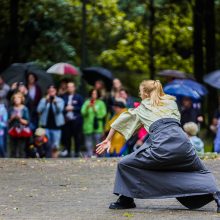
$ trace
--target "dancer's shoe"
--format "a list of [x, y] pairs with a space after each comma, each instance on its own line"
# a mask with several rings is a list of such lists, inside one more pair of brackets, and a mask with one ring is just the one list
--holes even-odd
[[128, 209], [135, 208], [136, 206], [134, 202], [134, 199], [129, 197], [126, 197], [122, 195], [122, 196], [119, 197], [117, 201], [110, 204], [109, 209]]
[[213, 196], [215, 201], [217, 205], [217, 213], [220, 213], [220, 191], [218, 191], [214, 193]]

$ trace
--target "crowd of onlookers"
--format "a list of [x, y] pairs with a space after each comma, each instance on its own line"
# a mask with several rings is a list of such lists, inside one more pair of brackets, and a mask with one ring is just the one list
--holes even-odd
[[[79, 94], [73, 81], [62, 80], [58, 88], [54, 85], [49, 85], [45, 95], [38, 84], [38, 77], [33, 73], [28, 73], [25, 82], [16, 82], [10, 86], [5, 83], [2, 77], [0, 77], [0, 157], [11, 157], [15, 158], [34, 157], [44, 157], [48, 158], [65, 157], [78, 157], [80, 156], [91, 157], [95, 156], [95, 145], [100, 142], [110, 129], [110, 126], [117, 117], [128, 108], [135, 108], [140, 104], [137, 99], [130, 96], [119, 79], [115, 78], [113, 84], [111, 91], [106, 91], [103, 80], [97, 80], [94, 86], [88, 93], [86, 98]], [[201, 139], [197, 135], [199, 130], [199, 126], [204, 120], [202, 114], [200, 114], [200, 106], [192, 102], [190, 98], [184, 97], [179, 104], [181, 115], [181, 124], [188, 135], [197, 152], [204, 153], [204, 145]], [[129, 153], [141, 146], [146, 139], [148, 134], [143, 127], [133, 136], [127, 142], [121, 134], [116, 132], [112, 140], [112, 145], [110, 151], [104, 156], [121, 156]], [[219, 109], [215, 114], [211, 128], [216, 134], [214, 146], [216, 152], [220, 152], [220, 130], [218, 127], [220, 116]]]

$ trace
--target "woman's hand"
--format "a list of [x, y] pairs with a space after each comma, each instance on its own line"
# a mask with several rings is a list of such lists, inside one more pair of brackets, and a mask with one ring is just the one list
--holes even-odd
[[96, 153], [100, 155], [101, 154], [107, 150], [107, 152], [108, 152], [111, 146], [111, 142], [108, 140], [106, 139], [100, 143], [95, 146], [97, 146]]

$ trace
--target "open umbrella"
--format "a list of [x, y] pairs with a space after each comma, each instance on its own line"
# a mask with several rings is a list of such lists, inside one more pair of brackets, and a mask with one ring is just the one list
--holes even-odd
[[35, 64], [31, 62], [28, 63], [15, 63], [8, 67], [1, 75], [4, 78], [5, 82], [9, 84], [10, 85], [14, 83], [15, 82], [25, 82], [26, 80], [27, 73], [31, 72], [35, 74], [38, 78], [38, 84], [41, 88], [44, 93], [49, 85], [53, 83], [52, 77], [39, 67]]
[[206, 87], [199, 83], [190, 79], [176, 79], [171, 82], [166, 85], [170, 85], [175, 84], [184, 85], [190, 87], [191, 89], [196, 91], [200, 96], [203, 96], [207, 94], [208, 93], [208, 89], [207, 91]]
[[157, 75], [159, 76], [172, 78], [179, 79], [194, 79], [194, 77], [187, 73], [182, 72], [178, 70], [162, 70], [164, 71], [160, 71]]
[[173, 95], [177, 97], [189, 97], [194, 100], [197, 101], [201, 99], [201, 96], [197, 93], [199, 92], [197, 92], [190, 87], [185, 85], [179, 84], [167, 84], [164, 88], [164, 92], [168, 94]]
[[58, 63], [56, 64], [55, 64], [48, 69], [47, 72], [48, 73], [56, 74], [61, 75], [68, 75], [66, 74], [77, 76], [75, 75], [79, 75], [79, 73], [78, 69], [74, 66], [70, 64], [66, 63]]
[[157, 74], [158, 76], [167, 77], [182, 79], [188, 78], [187, 74], [183, 72], [181, 72], [177, 70], [164, 70], [162, 71], [161, 71]]
[[101, 67], [91, 67], [83, 69], [83, 77], [89, 84], [94, 85], [95, 83], [95, 81], [100, 80], [104, 81], [105, 84], [107, 89], [110, 90], [112, 86], [113, 75], [112, 74], [109, 70]]
[[211, 86], [215, 88], [220, 89], [220, 70], [217, 70], [213, 72], [204, 76], [203, 79], [203, 81], [210, 85]]

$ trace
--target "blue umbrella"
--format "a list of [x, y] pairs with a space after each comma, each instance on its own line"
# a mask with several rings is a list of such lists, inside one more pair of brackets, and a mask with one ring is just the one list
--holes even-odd
[[179, 84], [167, 84], [164, 88], [164, 92], [171, 95], [178, 97], [189, 97], [194, 100], [196, 101], [201, 99], [201, 96], [197, 93], [199, 92], [197, 92], [190, 87], [185, 85]]
[[179, 80], [181, 79], [176, 79], [166, 85], [176, 84], [183, 85], [190, 87], [193, 91], [194, 90], [201, 96], [203, 96], [207, 94], [208, 93], [208, 89], [207, 91], [206, 87], [199, 83], [195, 81], [189, 79], [185, 79]]
[[203, 79], [203, 81], [210, 85], [210, 86], [214, 87], [218, 89], [220, 89], [220, 70], [217, 70], [213, 72], [204, 76]]

